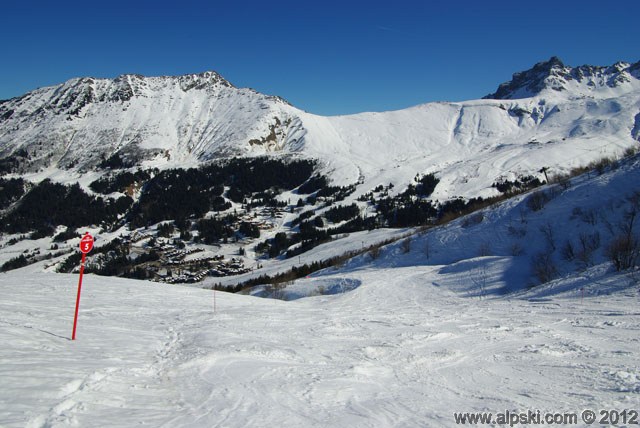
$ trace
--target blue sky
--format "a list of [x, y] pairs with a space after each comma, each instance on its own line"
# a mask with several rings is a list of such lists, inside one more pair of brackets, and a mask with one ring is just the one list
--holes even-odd
[[555, 55], [569, 65], [609, 65], [619, 60], [633, 62], [640, 60], [640, 2], [623, 0], [615, 2], [589, 1], [402, 1], [259, 1], [228, 2], [184, 0], [165, 4], [161, 1], [37, 1], [5, 2], [0, 19], [0, 99], [12, 98], [35, 88], [61, 83], [70, 78], [82, 76], [111, 77], [126, 73], [149, 75], [176, 75], [215, 70], [236, 86], [251, 87], [263, 93], [282, 96], [296, 106], [310, 112], [327, 115], [399, 109], [431, 101], [455, 101], [479, 98], [495, 90], [498, 84], [510, 79], [511, 75]]

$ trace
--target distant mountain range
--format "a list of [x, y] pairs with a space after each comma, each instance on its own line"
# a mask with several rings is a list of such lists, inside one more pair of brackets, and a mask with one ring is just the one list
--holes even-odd
[[486, 195], [496, 192], [490, 186], [499, 178], [510, 178], [538, 172], [543, 166], [558, 173], [601, 157], [620, 153], [640, 140], [640, 64], [617, 63], [608, 67], [585, 66], [570, 68], [554, 57], [514, 76], [482, 100], [430, 103], [398, 111], [325, 117], [304, 112], [278, 97], [265, 95], [248, 88], [237, 88], [215, 72], [173, 77], [148, 77], [125, 74], [114, 79], [77, 78], [56, 86], [34, 90], [20, 97], [0, 102], [0, 159], [4, 172], [30, 174], [39, 173], [38, 177], [98, 170], [115, 162], [120, 167], [187, 167], [224, 157], [274, 154], [317, 159], [323, 171], [337, 184], [361, 183], [355, 197], [382, 183], [408, 184], [417, 173], [435, 173], [441, 179], [434, 198]]

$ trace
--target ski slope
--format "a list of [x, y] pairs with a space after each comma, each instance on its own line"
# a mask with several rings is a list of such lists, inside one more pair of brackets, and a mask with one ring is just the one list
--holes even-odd
[[[350, 276], [361, 285], [350, 293], [301, 299], [290, 302], [222, 293], [212, 291], [88, 275], [84, 281], [77, 341], [70, 341], [77, 277], [72, 275], [8, 273], [0, 278], [3, 299], [0, 303], [0, 425], [4, 427], [119, 427], [144, 425], [161, 427], [334, 426], [377, 427], [454, 425], [453, 412], [521, 410], [577, 411], [587, 408], [639, 409], [640, 403], [640, 379], [637, 374], [640, 321], [638, 287], [629, 287], [624, 277], [606, 276], [609, 293], [597, 295], [597, 288], [588, 288], [583, 300], [578, 290], [538, 297], [533, 293], [510, 298], [477, 299], [444, 284], [449, 276], [436, 267], [366, 269]], [[323, 279], [326, 285], [344, 278], [336, 273]]]

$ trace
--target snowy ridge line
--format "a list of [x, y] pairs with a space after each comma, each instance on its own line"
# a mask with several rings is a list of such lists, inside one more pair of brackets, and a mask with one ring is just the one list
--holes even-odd
[[[171, 78], [147, 78], [140, 76], [99, 83], [92, 79], [77, 79], [54, 88], [46, 88], [0, 104], [0, 157], [18, 156], [20, 173], [29, 173], [36, 182], [47, 176], [76, 181], [75, 171], [91, 171], [102, 158], [107, 160], [116, 154], [132, 165], [165, 168], [194, 166], [210, 160], [233, 156], [282, 155], [318, 159], [324, 173], [337, 185], [361, 183], [355, 196], [381, 183], [393, 182], [400, 186], [410, 183], [415, 173], [440, 172], [443, 185], [434, 197], [443, 200], [458, 195], [463, 197], [490, 196], [491, 184], [498, 174], [531, 174], [546, 166], [563, 171], [594, 160], [589, 154], [608, 157], [637, 143], [634, 133], [640, 95], [637, 65], [616, 64], [610, 67], [568, 67], [555, 57], [515, 76], [505, 87], [510, 96], [455, 103], [432, 103], [398, 111], [329, 117], [318, 116], [301, 111], [277, 98], [234, 87], [222, 79], [200, 77], [194, 86], [193, 75]], [[95, 85], [116, 88], [104, 101]], [[514, 94], [527, 95], [516, 100]]]

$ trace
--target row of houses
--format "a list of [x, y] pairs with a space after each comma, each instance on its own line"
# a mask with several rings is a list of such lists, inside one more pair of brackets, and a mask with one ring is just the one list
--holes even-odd
[[205, 277], [210, 276], [218, 277], [243, 274], [251, 270], [245, 267], [241, 261], [218, 262], [215, 266], [193, 271], [190, 269], [183, 269], [177, 270], [175, 275], [174, 270], [167, 268], [156, 269], [154, 281], [170, 283], [193, 283], [202, 281]]

